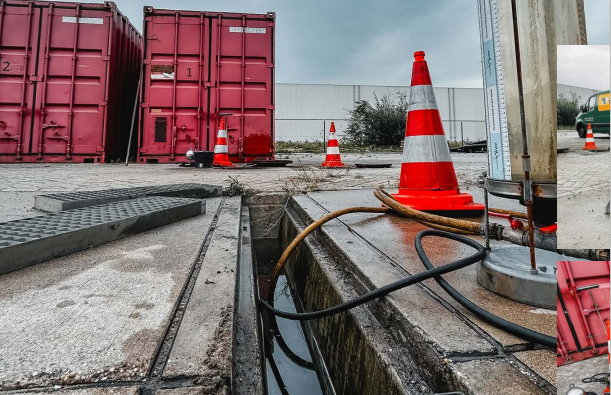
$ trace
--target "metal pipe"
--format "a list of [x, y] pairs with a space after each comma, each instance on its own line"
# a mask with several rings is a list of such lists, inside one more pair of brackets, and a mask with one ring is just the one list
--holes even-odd
[[45, 122], [46, 108], [46, 95], [48, 76], [48, 71], [50, 56], [49, 52], [50, 46], [50, 40], [54, 10], [54, 4], [50, 3], [47, 18], [47, 30], [45, 42], [45, 54], [43, 64], [43, 76], [41, 98], [41, 116], [42, 120], [40, 128], [38, 146], [38, 154], [37, 159], [43, 159], [43, 149], [45, 128], [42, 126]]
[[[485, 248], [490, 251], [490, 237], [489, 204], [489, 198], [488, 189], [486, 186], [484, 189], [484, 215], [485, 225], [484, 230], [485, 244]], [[485, 181], [487, 177], [487, 172], [483, 172], [482, 176]]]
[[[22, 82], [22, 86], [21, 101], [19, 115], [19, 131], [17, 143], [17, 159], [21, 159], [23, 135], [23, 124], [25, 112], [26, 88], [26, 81], [29, 69], [30, 47], [31, 28], [33, 15], [33, 3], [29, 1], [28, 14], [28, 21], [26, 37], [26, 42], [24, 52], [24, 64]], [[31, 116], [34, 116], [33, 112]]]
[[218, 130], [220, 120], [219, 116], [220, 110], [220, 97], [221, 91], [220, 86], [221, 48], [221, 36], [222, 28], [221, 30], [222, 22], [222, 18], [219, 13], [217, 24], [217, 35], [216, 58], [216, 92], [215, 98], [216, 106], [215, 110], [216, 116], [216, 129]]
[[112, 39], [113, 25], [115, 21], [114, 15], [116, 13], [112, 12], [109, 18], [108, 41], [107, 51], [106, 58], [106, 86], [103, 105], [102, 114], [103, 123], [102, 148], [102, 156], [101, 160], [104, 164], [106, 155], [106, 145], [108, 130], [108, 103], [109, 99], [110, 89], [108, 89], [110, 82], [110, 73], [111, 65], [110, 60], [112, 55], [113, 47], [112, 45], [113, 41]]
[[178, 75], [177, 70], [178, 62], [177, 58], [178, 54], [178, 41], [179, 19], [179, 14], [177, 11], [175, 14], [175, 29], [174, 52], [174, 59], [173, 63], [174, 67], [173, 85], [172, 104], [172, 127], [171, 148], [171, 152], [170, 159], [173, 160], [175, 159], [176, 140], [177, 129], [176, 131], [176, 101], [177, 77]]
[[125, 165], [128, 166], [129, 155], [131, 148], [131, 143], [133, 134], [134, 124], [135, 117], [138, 106], [139, 92], [141, 88], [142, 78], [142, 69], [141, 69], [135, 97], [134, 107], [133, 111], [129, 137], [127, 150], [126, 154]]
[[514, 40], [516, 56], [516, 62], [518, 85], [519, 103], [521, 122], [523, 153], [524, 188], [524, 202], [527, 208], [528, 222], [529, 243], [531, 266], [531, 274], [537, 274], [536, 261], [534, 228], [532, 207], [533, 203], [532, 198], [532, 190], [530, 176], [530, 159], [528, 147], [524, 102], [523, 83], [522, 79], [521, 58], [519, 41], [519, 31], [517, 17], [516, 0], [511, 0]]
[[195, 146], [197, 151], [201, 150], [200, 149], [200, 144], [202, 137], [201, 125], [202, 111], [202, 80], [203, 60], [204, 32], [204, 15], [202, 12], [200, 15], [200, 36], [199, 47], [198, 88], [198, 97], [197, 122], [197, 136]]
[[[245, 102], [245, 67], [246, 69], [245, 60], [245, 48], [246, 26], [246, 17], [244, 14], [242, 17], [242, 34], [241, 75], [241, 105], [240, 128], [240, 143], [245, 137], [245, 132], [244, 128], [245, 122], [245, 116], [244, 112]], [[240, 160], [243, 160], [244, 154], [243, 149], [240, 145], [238, 151]]]
[[76, 17], [75, 30], [73, 44], [72, 69], [71, 76], [71, 84], [69, 104], [68, 121], [67, 137], [66, 156], [67, 159], [71, 159], [72, 128], [73, 120], [75, 82], [76, 76], [77, 50], [78, 42], [80, 11], [80, 4], [76, 6]]

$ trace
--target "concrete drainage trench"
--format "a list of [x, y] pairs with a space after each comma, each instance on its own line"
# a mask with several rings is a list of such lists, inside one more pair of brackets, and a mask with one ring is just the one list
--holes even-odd
[[[261, 379], [265, 394], [404, 394], [460, 394], [487, 395], [491, 393], [510, 394], [556, 394], [555, 378], [545, 374], [545, 370], [525, 362], [523, 355], [540, 355], [550, 360], [551, 369], [555, 369], [552, 351], [545, 350], [516, 338], [499, 341], [499, 334], [470, 317], [442, 298], [436, 289], [430, 283], [418, 285], [336, 315], [321, 319], [299, 322], [274, 317], [261, 309], [257, 309]], [[274, 291], [273, 307], [290, 312], [308, 312], [322, 310], [352, 299], [376, 287], [394, 280], [385, 273], [397, 270], [395, 261], [367, 241], [376, 235], [363, 236], [342, 221], [329, 223], [333, 230], [318, 229], [305, 239], [292, 254]], [[281, 254], [292, 240], [313, 221], [325, 213], [316, 211], [315, 199], [308, 195], [293, 196], [277, 193], [250, 197], [245, 200], [249, 221], [249, 248], [252, 252], [252, 269], [256, 276], [252, 281], [256, 294], [268, 301], [271, 274]], [[364, 216], [354, 221], [368, 226], [377, 220], [391, 220]], [[401, 239], [406, 244], [413, 243], [414, 233], [407, 232]], [[493, 377], [505, 377], [507, 385], [503, 390]], [[447, 252], [468, 255], [468, 250]], [[402, 269], [395, 275], [404, 276], [406, 271]], [[338, 236], [334, 232], [346, 232]]]
[[[419, 356], [410, 354], [409, 339], [400, 344], [395, 340], [391, 328], [379, 321], [377, 315], [385, 316], [383, 302], [375, 302], [324, 319], [299, 322], [275, 317], [263, 310], [259, 311], [259, 328], [261, 335], [263, 380], [266, 394], [310, 395], [315, 394], [429, 394], [445, 393], [462, 394], [456, 391], [458, 387], [444, 370], [428, 371], [427, 377], [421, 374], [425, 366], [419, 366]], [[274, 291], [274, 306], [284, 311], [299, 312], [325, 309], [361, 294], [368, 288], [351, 273], [350, 265], [328, 245], [323, 245], [317, 231], [304, 241], [292, 255]], [[287, 246], [307, 224], [300, 219], [291, 199], [281, 193], [247, 199], [250, 212], [254, 269], [256, 273], [256, 293], [264, 298], [268, 295], [272, 271], [281, 254]], [[383, 320], [392, 322], [392, 317], [384, 316]]]

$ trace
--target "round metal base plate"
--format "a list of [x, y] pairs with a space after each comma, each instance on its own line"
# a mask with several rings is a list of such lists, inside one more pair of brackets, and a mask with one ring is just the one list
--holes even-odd
[[536, 249], [537, 269], [536, 275], [531, 273], [529, 248], [518, 246], [505, 246], [493, 248], [482, 262], [477, 264], [477, 280], [485, 288], [495, 293], [520, 303], [552, 310], [556, 310], [557, 260], [579, 260], [545, 250]]

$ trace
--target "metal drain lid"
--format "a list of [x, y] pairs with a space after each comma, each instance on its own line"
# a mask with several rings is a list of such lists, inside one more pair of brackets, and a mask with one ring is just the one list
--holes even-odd
[[149, 196], [162, 196], [171, 197], [194, 198], [200, 199], [222, 195], [222, 187], [213, 185], [194, 183], [185, 183], [181, 184], [175, 184], [165, 185], [90, 191], [79, 191], [66, 193], [42, 195], [36, 196], [34, 207], [39, 210], [47, 212], [58, 212], [104, 204]]
[[0, 224], [0, 274], [3, 274], [111, 241], [205, 213], [206, 205], [204, 200], [155, 196], [135, 199], [68, 211], [42, 216], [13, 221]]

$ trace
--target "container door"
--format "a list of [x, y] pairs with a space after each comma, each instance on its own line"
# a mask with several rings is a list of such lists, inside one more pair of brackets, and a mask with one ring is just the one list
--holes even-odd
[[185, 161], [185, 154], [189, 149], [202, 150], [214, 149], [206, 142], [206, 123], [208, 108], [208, 97], [207, 93], [208, 75], [207, 70], [209, 45], [208, 20], [203, 14], [199, 16], [181, 16], [177, 13], [173, 15], [147, 15], [145, 33], [147, 37], [145, 59], [144, 85], [145, 89], [142, 107], [142, 132], [140, 154], [146, 156], [169, 155], [171, 160]]
[[64, 155], [70, 160], [73, 154], [89, 155], [102, 154], [104, 145], [106, 105], [105, 100], [107, 75], [109, 64], [109, 33], [112, 12], [102, 13], [98, 10], [83, 10], [78, 6], [74, 8], [55, 8], [53, 4], [43, 10], [41, 35], [39, 92], [36, 96], [36, 108], [40, 110], [40, 122], [33, 123], [33, 151], [41, 158], [47, 155]]
[[273, 99], [274, 69], [273, 48], [274, 26], [273, 19], [221, 18], [212, 18], [212, 40], [214, 61], [211, 69], [212, 81], [217, 82], [210, 95], [214, 110], [210, 120], [212, 141], [218, 129], [218, 119], [222, 116], [227, 116], [229, 153], [235, 160], [247, 161], [263, 156], [270, 156], [273, 152], [273, 117], [274, 103]]
[[29, 153], [31, 145], [30, 132], [34, 114], [32, 102], [36, 89], [37, 71], [36, 67], [41, 11], [25, 2], [22, 6], [12, 4], [8, 6], [0, 1], [0, 154], [7, 154], [21, 159], [21, 155]]

